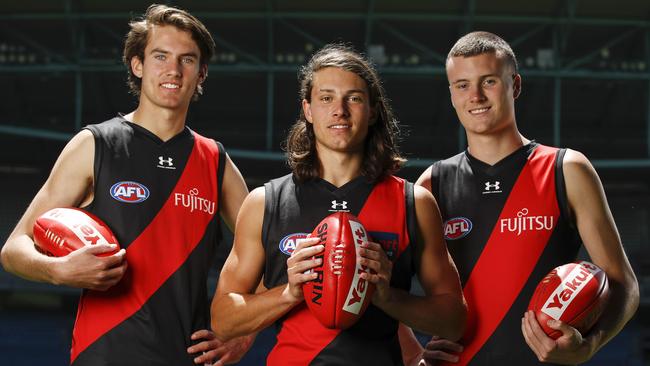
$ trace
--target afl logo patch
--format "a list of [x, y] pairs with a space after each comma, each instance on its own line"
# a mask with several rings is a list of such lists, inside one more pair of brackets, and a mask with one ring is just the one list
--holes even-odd
[[473, 225], [471, 221], [464, 217], [456, 217], [445, 221], [444, 226], [444, 238], [447, 240], [456, 240], [464, 237], [469, 234], [472, 229]]
[[142, 184], [136, 182], [130, 181], [123, 181], [114, 184], [110, 189], [110, 193], [113, 198], [121, 202], [132, 203], [137, 203], [141, 202], [145, 200], [149, 197], [149, 189]]
[[285, 254], [290, 256], [296, 248], [298, 239], [303, 239], [307, 237], [308, 233], [294, 233], [286, 236], [280, 241], [279, 245], [279, 249]]

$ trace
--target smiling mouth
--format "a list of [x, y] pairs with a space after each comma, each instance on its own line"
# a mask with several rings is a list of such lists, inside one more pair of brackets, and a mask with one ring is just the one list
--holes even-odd
[[180, 85], [172, 83], [165, 83], [161, 84], [161, 86], [166, 89], [179, 89], [180, 87]]
[[469, 110], [469, 113], [474, 115], [484, 113], [488, 111], [491, 107], [485, 107], [481, 108], [478, 108]]
[[346, 129], [350, 128], [350, 125], [346, 124], [337, 124], [329, 126], [328, 127], [328, 128], [333, 129]]

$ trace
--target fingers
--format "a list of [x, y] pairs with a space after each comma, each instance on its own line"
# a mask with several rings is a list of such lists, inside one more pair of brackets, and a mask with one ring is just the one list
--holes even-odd
[[216, 335], [211, 331], [206, 329], [202, 329], [193, 333], [191, 336], [191, 340], [205, 339], [210, 340], [215, 339]]
[[436, 351], [434, 350], [445, 349], [458, 353], [463, 352], [463, 346], [457, 343], [443, 338], [439, 338], [439, 339], [428, 342], [425, 346], [425, 350]]
[[359, 263], [363, 266], [367, 267], [369, 270], [360, 275], [362, 278], [376, 284], [382, 281], [390, 281], [393, 263], [389, 260], [380, 244], [369, 242], [363, 242], [358, 252], [360, 258]]
[[426, 362], [427, 365], [433, 365], [437, 361], [458, 362], [459, 356], [453, 353], [461, 353], [464, 347], [460, 344], [437, 336], [435, 336], [425, 345], [425, 349], [423, 353], [423, 358]]
[[202, 339], [205, 340], [186, 349], [189, 354], [201, 353], [194, 358], [195, 364], [200, 364], [211, 363], [216, 358], [225, 352], [225, 348], [223, 347], [223, 343], [218, 340], [213, 332], [207, 329], [203, 329], [193, 333], [190, 338], [194, 341]]

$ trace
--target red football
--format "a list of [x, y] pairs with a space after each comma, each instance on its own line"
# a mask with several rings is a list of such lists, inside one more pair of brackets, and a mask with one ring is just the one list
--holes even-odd
[[551, 319], [559, 320], [577, 329], [584, 335], [594, 324], [602, 313], [609, 297], [609, 291], [607, 275], [600, 267], [586, 261], [567, 264], [557, 267], [544, 277], [537, 287], [527, 308], [536, 314], [536, 319], [549, 337], [556, 339], [560, 337], [562, 333], [547, 326], [547, 321]]
[[358, 219], [354, 215], [344, 212], [337, 212], [328, 216], [319, 223], [309, 237], [320, 237], [320, 244], [324, 245], [325, 249], [317, 258], [323, 258], [321, 265], [313, 269], [318, 275], [316, 279], [303, 284], [303, 293], [308, 307], [314, 316], [327, 328], [345, 329], [351, 326], [361, 317], [371, 300], [374, 290], [374, 285], [360, 278], [360, 274], [366, 272], [367, 268], [359, 264], [357, 257], [357, 249], [368, 237], [365, 229]]
[[36, 221], [33, 228], [34, 240], [37, 246], [45, 253], [49, 255], [59, 257], [64, 256], [86, 245], [107, 244], [118, 244], [118, 248], [114, 251], [100, 254], [100, 256], [109, 256], [119, 251], [119, 245], [114, 235], [107, 225], [94, 215], [77, 208], [54, 208], [41, 215]]

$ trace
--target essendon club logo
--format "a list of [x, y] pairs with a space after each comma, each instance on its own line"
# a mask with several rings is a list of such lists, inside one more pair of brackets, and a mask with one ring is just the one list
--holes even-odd
[[456, 217], [448, 220], [443, 224], [444, 230], [444, 238], [447, 240], [455, 240], [460, 239], [468, 235], [471, 231], [473, 226], [472, 222], [468, 219], [464, 217]]
[[123, 181], [114, 184], [110, 189], [110, 193], [113, 198], [119, 201], [129, 203], [137, 203], [141, 202], [145, 200], [149, 197], [149, 189], [142, 184], [132, 181]]

